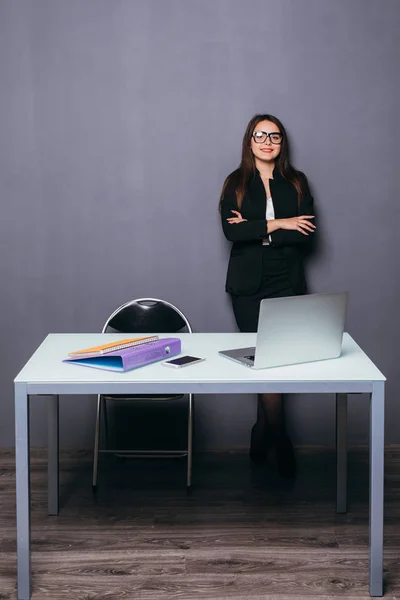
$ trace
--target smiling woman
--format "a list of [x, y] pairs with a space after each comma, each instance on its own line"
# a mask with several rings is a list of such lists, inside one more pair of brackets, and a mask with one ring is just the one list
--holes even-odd
[[[227, 177], [223, 186], [220, 199], [220, 209], [223, 232], [232, 245], [225, 290], [231, 295], [234, 316], [241, 332], [256, 332], [261, 299], [306, 294], [306, 284], [301, 250], [310, 239], [315, 229], [312, 198], [305, 175], [292, 166], [289, 159], [288, 138], [283, 124], [274, 116], [267, 114], [253, 116], [247, 127], [242, 143], [242, 159], [239, 167]], [[250, 458], [256, 462], [265, 462], [270, 447], [275, 447], [279, 471], [283, 476], [294, 477], [296, 472], [296, 464], [293, 447], [286, 433], [282, 396], [275, 394], [259, 395], [257, 419], [251, 433]]]

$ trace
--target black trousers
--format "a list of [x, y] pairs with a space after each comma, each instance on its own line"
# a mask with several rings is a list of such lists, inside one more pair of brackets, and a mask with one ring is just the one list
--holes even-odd
[[258, 291], [251, 295], [231, 295], [232, 304], [235, 317], [238, 327], [241, 332], [257, 332], [260, 304], [262, 299], [290, 296], [296, 295], [291, 286], [288, 276], [288, 271], [284, 254], [282, 249], [266, 245], [263, 246], [262, 269], [262, 279], [260, 287]]

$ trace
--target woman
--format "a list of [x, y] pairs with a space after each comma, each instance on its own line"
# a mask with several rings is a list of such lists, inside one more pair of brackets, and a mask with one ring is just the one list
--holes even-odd
[[[282, 123], [271, 114], [255, 115], [249, 122], [243, 139], [242, 158], [239, 168], [230, 174], [225, 181], [220, 198], [220, 209], [223, 231], [227, 239], [233, 243], [227, 273], [226, 290], [231, 296], [235, 319], [241, 332], [256, 332], [261, 299], [306, 294], [306, 283], [303, 266], [302, 251], [315, 230], [313, 210], [313, 202], [305, 175], [290, 165], [287, 135]], [[258, 397], [257, 420], [251, 431], [250, 458], [255, 462], [265, 462], [270, 447], [275, 447], [279, 472], [285, 477], [295, 477], [296, 463], [292, 444], [286, 433], [282, 396], [278, 394], [263, 394]]]

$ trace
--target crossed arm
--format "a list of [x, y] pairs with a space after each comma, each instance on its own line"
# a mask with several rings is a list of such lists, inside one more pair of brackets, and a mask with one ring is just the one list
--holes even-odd
[[306, 242], [315, 230], [315, 225], [311, 222], [314, 218], [313, 211], [313, 200], [306, 182], [303, 191], [303, 197], [299, 207], [299, 215], [291, 218], [266, 220], [266, 219], [248, 221], [242, 217], [237, 205], [235, 192], [231, 189], [226, 193], [221, 205], [221, 213], [222, 225], [225, 236], [228, 240], [233, 242], [240, 241], [247, 241], [259, 239], [264, 239], [270, 234], [272, 245], [278, 247], [302, 244]]

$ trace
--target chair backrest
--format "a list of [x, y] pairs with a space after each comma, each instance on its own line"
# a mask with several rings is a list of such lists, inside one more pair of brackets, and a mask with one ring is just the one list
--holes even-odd
[[177, 307], [170, 303], [160, 299], [150, 298], [140, 298], [128, 302], [117, 308], [108, 318], [102, 329], [102, 333], [106, 333], [109, 328], [121, 333], [176, 333], [186, 328], [188, 333], [192, 333], [192, 329], [189, 322], [185, 316]]

